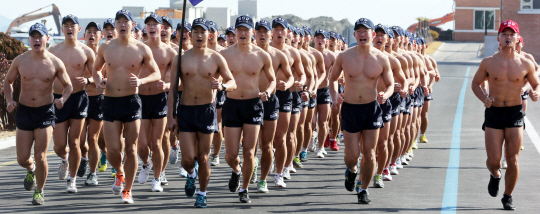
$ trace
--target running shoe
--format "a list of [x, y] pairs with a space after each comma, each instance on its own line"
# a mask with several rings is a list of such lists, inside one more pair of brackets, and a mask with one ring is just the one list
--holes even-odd
[[324, 143], [324, 147], [323, 148], [329, 147], [329, 144], [330, 134], [329, 132], [325, 139]]
[[374, 187], [377, 188], [384, 188], [384, 184], [383, 182], [382, 175], [377, 175], [377, 173], [374, 177]]
[[239, 181], [242, 174], [237, 175], [236, 172], [233, 171], [231, 175], [231, 177], [229, 181], [229, 188], [230, 192], [234, 192], [238, 191], [239, 187]]
[[300, 154], [300, 161], [303, 162], [307, 162], [308, 160], [307, 156], [307, 152], [306, 151], [302, 151]]
[[410, 158], [413, 158], [414, 156], [413, 150], [410, 150], [409, 155]]
[[311, 138], [308, 144], [307, 148], [310, 152], [314, 152], [315, 150], [315, 145], [314, 140], [315, 142], [316, 137], [311, 137]]
[[382, 176], [384, 181], [392, 181], [392, 176], [391, 176], [389, 168], [385, 168], [383, 171], [383, 175]]
[[330, 147], [332, 151], [339, 151], [339, 147], [337, 143], [337, 140], [335, 139], [331, 139], [330, 142]]
[[169, 163], [172, 164], [176, 164], [178, 161], [178, 152], [179, 148], [177, 147], [171, 147], [170, 155], [169, 159]]
[[521, 149], [522, 150], [524, 150], [524, 146], [522, 144]]
[[255, 163], [252, 175], [250, 182], [252, 184], [253, 184], [257, 182], [257, 176], [258, 168], [259, 160], [256, 156], [254, 159], [255, 159]]
[[277, 174], [273, 177], [275, 178], [274, 184], [275, 182], [275, 187], [282, 187], [282, 188], [286, 187], [286, 183], [285, 183], [282, 175]]
[[77, 176], [79, 177], [83, 177], [88, 172], [89, 168], [89, 161], [87, 160], [81, 159], [81, 162], [77, 172]]
[[115, 177], [115, 181], [112, 186], [112, 188], [113, 194], [117, 195], [121, 193], [124, 190], [125, 182], [124, 176], [121, 174], [116, 174]]
[[284, 167], [283, 171], [282, 176], [284, 180], [291, 180], [291, 177], [289, 167]]
[[401, 156], [399, 157], [398, 157], [395, 164], [397, 169], [403, 169], [402, 161], [401, 158], [402, 160]]
[[420, 138], [420, 142], [423, 143], [428, 143], [427, 137], [425, 135], [421, 135]]
[[151, 191], [154, 192], [163, 192], [163, 188], [161, 186], [161, 182], [160, 178], [156, 178], [152, 179], [152, 186]]
[[501, 162], [501, 169], [506, 169], [507, 167], [507, 162], [505, 157], [504, 156]]
[[260, 193], [268, 193], [269, 191], [267, 187], [267, 182], [264, 180], [259, 180], [257, 184], [257, 189], [258, 187], [257, 192]]
[[197, 194], [196, 197], [196, 201], [194, 205], [195, 208], [206, 208], [207, 206], [207, 200], [206, 196], [201, 195]]
[[84, 184], [86, 185], [84, 186], [94, 186], [98, 185], [98, 178], [96, 173], [88, 173], [87, 178]]
[[326, 155], [327, 155], [327, 152], [324, 147], [321, 149], [323, 154]]
[[42, 190], [36, 189], [33, 195], [32, 205], [43, 205], [44, 203], [44, 194]]
[[297, 171], [294, 167], [292, 161], [288, 168], [290, 173], [296, 173]]
[[24, 180], [23, 185], [24, 183], [24, 188], [28, 191], [30, 191], [34, 189], [36, 185], [35, 174], [35, 172], [32, 172], [27, 170], [25, 179]]
[[210, 158], [210, 165], [212, 166], [216, 166], [220, 165], [219, 156], [219, 155], [212, 154]]
[[150, 164], [146, 165], [144, 164], [142, 165], [141, 166], [141, 170], [138, 177], [138, 181], [140, 184], [144, 184], [148, 179], [150, 170], [151, 169], [151, 165]]
[[372, 201], [368, 199], [368, 196], [369, 194], [367, 190], [363, 190], [357, 194], [358, 202], [358, 203], [363, 204], [370, 204], [371, 202]]
[[63, 180], [67, 179], [68, 176], [69, 162], [64, 162], [62, 159], [61, 161], [58, 170], [58, 175], [60, 180]]
[[418, 144], [416, 140], [415, 140], [413, 144], [412, 145], [411, 149], [418, 149]]
[[345, 187], [348, 191], [352, 192], [354, 189], [355, 184], [357, 175], [357, 173], [355, 172], [350, 171], [348, 167], [345, 172]]
[[317, 147], [316, 153], [316, 157], [319, 158], [324, 158], [323, 150], [318, 148]]
[[300, 159], [298, 157], [294, 157], [293, 160], [293, 162], [292, 163], [294, 168], [303, 168], [303, 166]]
[[98, 171], [101, 172], [105, 172], [107, 168], [107, 161], [106, 154], [102, 153], [100, 159], [98, 163]]
[[[496, 197], [498, 194], [499, 190], [499, 186], [501, 179], [502, 178], [496, 178], [492, 175], [490, 173], [490, 180], [488, 186], [488, 192], [492, 197]], [[500, 173], [500, 170], [499, 171]]]
[[358, 193], [362, 185], [362, 181], [357, 181], [356, 184], [355, 189], [357, 193]]
[[72, 179], [68, 179], [66, 183], [66, 193], [75, 193], [77, 192], [76, 181], [73, 177]]
[[183, 178], [187, 177], [187, 171], [183, 168], [181, 164], [180, 163], [179, 170], [179, 175], [182, 179]]
[[344, 143], [344, 139], [343, 134], [341, 131], [338, 136], [338, 142], [339, 142], [341, 143], [339, 144]]
[[168, 184], [168, 180], [166, 178], [165, 171], [162, 171], [160, 175], [160, 181], [162, 186], [167, 186]]
[[511, 196], [504, 194], [502, 199], [501, 200], [501, 201], [503, 205], [504, 210], [515, 210], [515, 206], [513, 205], [513, 201], [512, 196]]
[[[411, 158], [410, 153], [406, 153], [404, 156], [406, 161], [409, 162], [407, 161], [412, 161], [412, 156]], [[403, 160], [402, 163], [403, 165]], [[405, 165], [407, 165], [406, 163]]]
[[121, 203], [126, 204], [130, 204], [134, 203], [132, 196], [131, 191], [122, 191], [122, 198]]
[[111, 170], [112, 174], [111, 172], [111, 178], [114, 178], [116, 175], [116, 171], [113, 167]]
[[242, 203], [251, 203], [251, 201], [248, 194], [248, 190], [247, 189], [242, 192], [237, 193], [239, 194], [239, 201]]
[[187, 176], [185, 184], [185, 193], [187, 197], [193, 197], [196, 191], [196, 183], [195, 185], [197, 174], [197, 169], [194, 169], [195, 176], [193, 177]]
[[391, 163], [393, 164], [390, 164], [389, 169], [391, 175], [399, 175], [399, 173], [397, 169], [397, 167], [395, 163]]
[[405, 166], [403, 165], [409, 165], [408, 161], [407, 163], [407, 158], [405, 158], [409, 156], [407, 154], [403, 156], [401, 156], [401, 165]]

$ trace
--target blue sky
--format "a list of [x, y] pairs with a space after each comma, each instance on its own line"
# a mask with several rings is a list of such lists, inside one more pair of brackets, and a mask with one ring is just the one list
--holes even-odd
[[[306, 19], [321, 16], [328, 16], [338, 20], [348, 18], [351, 23], [360, 18], [369, 18], [375, 23], [380, 23], [388, 25], [399, 25], [405, 28], [416, 22], [415, 17], [437, 18], [453, 11], [454, 0], [259, 0], [259, 17], [267, 17], [273, 15], [293, 14]], [[1, 7], [0, 12], [0, 31], [5, 31], [11, 20], [23, 14], [54, 3], [58, 6], [62, 16], [73, 14], [81, 18], [104, 18], [113, 17], [116, 11], [125, 6], [144, 6], [147, 11], [152, 11], [160, 7], [169, 7], [169, 0], [87, 0], [83, 1], [75, 0], [0, 0]], [[205, 0], [197, 7], [228, 7], [237, 13], [238, 7], [237, 0]], [[52, 18], [47, 18], [47, 24], [49, 28], [54, 28], [54, 22]], [[453, 29], [453, 22], [442, 26], [443, 29]], [[39, 12], [50, 11], [51, 6]], [[22, 26], [31, 26], [28, 24]]]

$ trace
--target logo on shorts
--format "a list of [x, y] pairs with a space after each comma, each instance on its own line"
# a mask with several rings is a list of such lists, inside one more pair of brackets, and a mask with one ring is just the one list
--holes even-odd
[[516, 121], [514, 124], [514, 126], [523, 126], [524, 122], [523, 124], [523, 121]]
[[373, 122], [373, 126], [377, 127], [381, 126], [381, 122]]
[[277, 119], [278, 117], [278, 113], [277, 112], [270, 115], [271, 120], [272, 119]]
[[331, 99], [329, 98], [325, 98], [325, 102], [331, 102]]
[[207, 130], [214, 130], [215, 129], [215, 125], [210, 125], [212, 126], [207, 126]]
[[260, 117], [255, 117], [254, 119], [253, 117], [253, 122], [261, 122], [262, 120], [262, 118]]
[[164, 111], [158, 112], [158, 115], [166, 115], [167, 114], [167, 110], [162, 110]]
[[85, 111], [79, 113], [81, 114], [79, 115], [83, 116], [87, 116], [87, 112]]
[[392, 116], [390, 115], [386, 115], [385, 118], [387, 120], [391, 120]]
[[291, 110], [291, 106], [284, 106], [284, 108], [283, 106], [284, 110], [288, 111]]
[[219, 103], [218, 101], [218, 105], [223, 105], [225, 101], [220, 101]]
[[103, 118], [103, 114], [98, 114], [98, 118], [101, 119]]
[[295, 112], [299, 112], [300, 110], [300, 108], [293, 108], [294, 113]]
[[140, 117], [140, 114], [138, 113], [134, 115], [133, 114], [132, 118], [136, 118]]
[[52, 124], [52, 122], [50, 121], [46, 121], [42, 123], [44, 124], [43, 125], [47, 126]]

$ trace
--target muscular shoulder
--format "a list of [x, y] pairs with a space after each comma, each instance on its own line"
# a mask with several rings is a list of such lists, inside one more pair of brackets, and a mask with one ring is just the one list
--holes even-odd
[[522, 56], [519, 58], [523, 65], [525, 65], [527, 67], [534, 67], [534, 65], [533, 61], [529, 59], [529, 58], [525, 56]]
[[47, 56], [47, 59], [50, 60], [55, 67], [57, 69], [61, 67], [64, 67], [64, 64], [61, 59], [60, 59], [56, 56], [53, 54], [49, 52], [46, 52]]

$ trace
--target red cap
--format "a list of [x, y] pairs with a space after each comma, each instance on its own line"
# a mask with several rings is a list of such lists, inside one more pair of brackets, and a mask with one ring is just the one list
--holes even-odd
[[519, 38], [519, 42], [521, 42], [524, 46], [524, 41], [521, 35]]
[[517, 23], [511, 20], [507, 20], [507, 21], [502, 22], [499, 29], [499, 33], [501, 33], [504, 29], [509, 28], [513, 29], [515, 31], [513, 32], [519, 33], [519, 28]]

